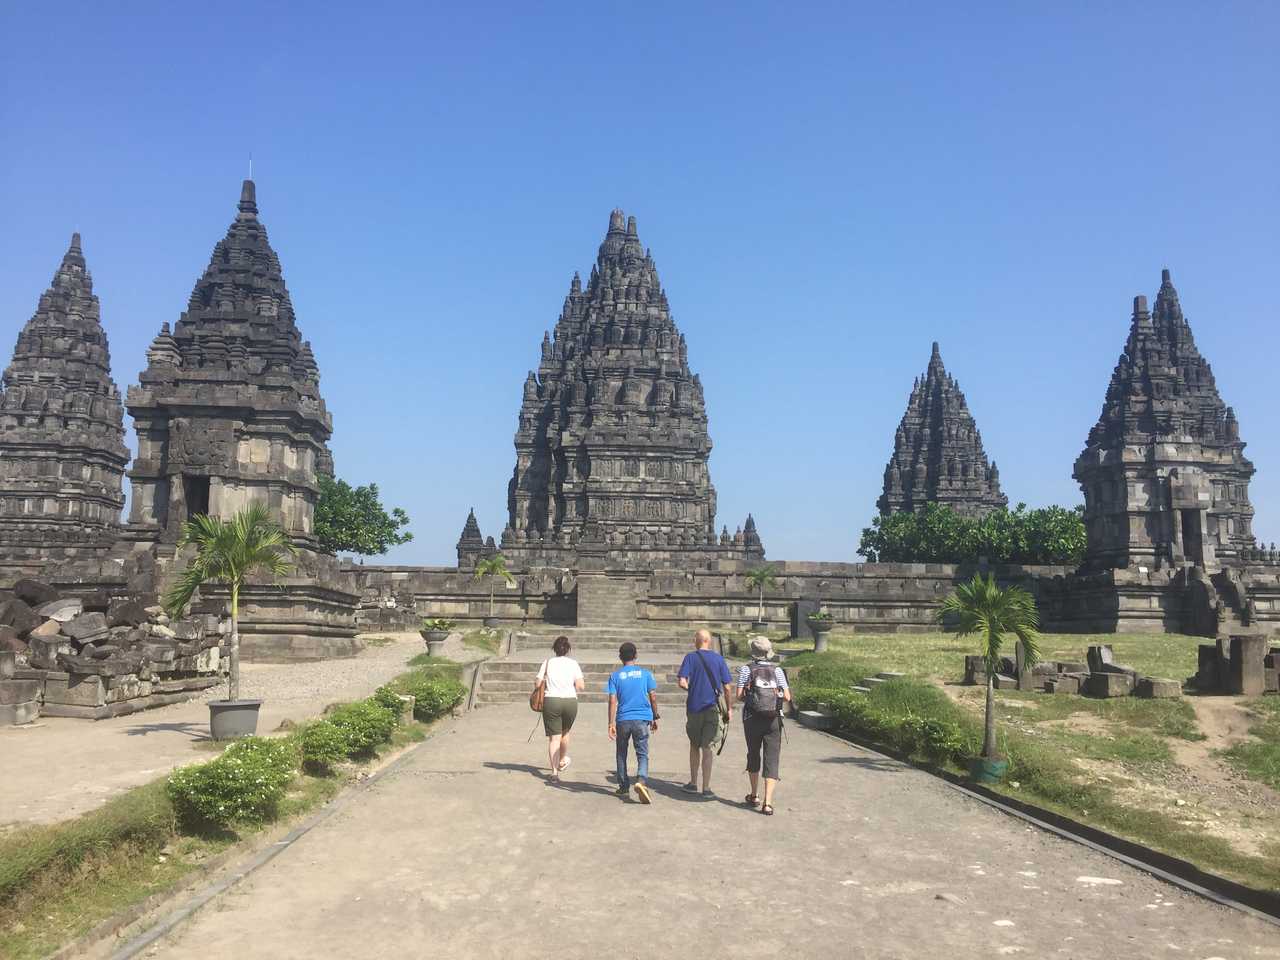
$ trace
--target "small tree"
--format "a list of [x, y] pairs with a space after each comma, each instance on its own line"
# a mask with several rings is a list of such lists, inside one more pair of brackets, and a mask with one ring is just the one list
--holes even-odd
[[196, 591], [205, 583], [224, 583], [230, 592], [231, 636], [228, 700], [239, 700], [239, 657], [238, 602], [241, 589], [249, 576], [260, 573], [276, 576], [285, 574], [293, 567], [289, 560], [297, 553], [278, 524], [274, 522], [263, 504], [254, 503], [227, 521], [201, 514], [191, 517], [183, 526], [178, 545], [196, 544], [197, 553], [165, 596], [164, 605], [170, 617], [178, 618]]
[[765, 587], [777, 587], [777, 580], [775, 568], [771, 566], [765, 566], [747, 571], [745, 578], [750, 588], [759, 590], [759, 601], [757, 622], [764, 622], [763, 598]]
[[489, 618], [494, 617], [494, 578], [502, 577], [507, 583], [515, 583], [514, 578], [507, 569], [504, 557], [500, 553], [490, 557], [481, 559], [477, 562], [473, 576], [474, 581], [489, 577]]
[[939, 621], [952, 616], [957, 624], [957, 632], [960, 636], [979, 635], [987, 677], [986, 705], [982, 757], [989, 760], [997, 759], [995, 732], [994, 693], [995, 677], [999, 671], [1002, 635], [1014, 634], [1023, 645], [1026, 665], [1031, 667], [1039, 658], [1038, 615], [1034, 599], [1024, 588], [1013, 586], [1002, 589], [997, 584], [993, 573], [985, 578], [979, 574], [968, 583], [959, 585], [944, 601], [938, 615]]
[[377, 484], [354, 487], [344, 481], [322, 474], [318, 476], [319, 496], [315, 511], [314, 530], [323, 550], [330, 553], [347, 552], [365, 555], [385, 554], [390, 547], [406, 543], [413, 539], [412, 533], [400, 531], [411, 522], [405, 511], [398, 507], [387, 510], [381, 502]]

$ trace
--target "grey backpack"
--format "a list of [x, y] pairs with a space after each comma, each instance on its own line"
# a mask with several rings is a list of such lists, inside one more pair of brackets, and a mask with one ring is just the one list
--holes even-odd
[[775, 667], [771, 664], [754, 662], [751, 666], [745, 703], [746, 711], [754, 715], [772, 715], [778, 713], [780, 708], [779, 689]]

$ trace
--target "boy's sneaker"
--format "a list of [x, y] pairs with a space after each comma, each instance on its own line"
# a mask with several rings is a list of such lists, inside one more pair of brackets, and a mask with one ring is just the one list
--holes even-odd
[[699, 791], [697, 784], [691, 781], [683, 785], [681, 789], [686, 793], [693, 794], [697, 794]]
[[652, 796], [650, 791], [645, 783], [640, 782], [635, 785], [635, 792], [643, 804], [652, 804]]
[[626, 786], [620, 786], [614, 791], [614, 795], [624, 800], [629, 798], [630, 789]]

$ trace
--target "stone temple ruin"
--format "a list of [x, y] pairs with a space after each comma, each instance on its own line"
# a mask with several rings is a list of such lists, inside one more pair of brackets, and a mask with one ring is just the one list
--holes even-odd
[[1008, 505], [1008, 498], [1001, 492], [997, 464], [988, 462], [979, 432], [958, 384], [946, 370], [935, 341], [925, 376], [916, 379], [906, 410], [895, 435], [894, 451], [884, 473], [884, 492], [876, 504], [882, 515], [920, 510], [927, 502], [947, 505], [963, 516], [977, 517]]
[[100, 308], [81, 247], [80, 235], [75, 233], [48, 290], [41, 297], [33, 316], [19, 334], [11, 363], [5, 371], [0, 388], [0, 585], [35, 572], [51, 561], [101, 553], [115, 540], [123, 504], [122, 477], [130, 455], [123, 442], [123, 412], [117, 387], [111, 378], [108, 340], [100, 322]]
[[[353, 654], [357, 627], [414, 628], [422, 615], [475, 621], [489, 614], [489, 584], [473, 576], [478, 560], [502, 552], [516, 580], [494, 591], [495, 615], [509, 624], [545, 623], [685, 633], [691, 623], [743, 627], [762, 616], [745, 574], [766, 560], [753, 516], [734, 533], [716, 529], [716, 495], [709, 471], [708, 402], [635, 221], [614, 210], [587, 283], [575, 275], [554, 330], [543, 336], [540, 364], [524, 381], [505, 527], [498, 543], [468, 514], [452, 568], [353, 566], [319, 552], [313, 525], [320, 474], [332, 474], [331, 419], [320, 392], [318, 364], [298, 326], [281, 267], [258, 214], [254, 183], [244, 182], [237, 212], [175, 325], [162, 327], [125, 402], [138, 434], [129, 520], [122, 525], [123, 419], [95, 297], [77, 236], [18, 342], [0, 392], [0, 589], [26, 581], [80, 606], [81, 623], [54, 628], [18, 596], [0, 596], [0, 646], [28, 660], [16, 670], [44, 670], [46, 693], [52, 673], [100, 678], [79, 705], [97, 712], [132, 709], [216, 674], [217, 619], [226, 597], [206, 589], [183, 636], [169, 637], [153, 606], [187, 558], [176, 546], [182, 523], [196, 512], [228, 516], [252, 501], [266, 502], [301, 553], [296, 572], [278, 583], [251, 585], [243, 598], [244, 653], [251, 659], [289, 659]], [[994, 570], [1004, 583], [1022, 583], [1036, 595], [1045, 629], [1060, 631], [1170, 630], [1202, 634], [1200, 686], [1274, 679], [1276, 656], [1261, 639], [1280, 621], [1280, 556], [1254, 542], [1248, 484], [1253, 473], [1234, 413], [1222, 400], [1166, 272], [1152, 311], [1140, 297], [1100, 416], [1074, 469], [1085, 498], [1089, 556], [1081, 569], [1015, 566]], [[878, 508], [885, 514], [939, 502], [976, 517], [1008, 504], [958, 384], [947, 374], [936, 345], [898, 428]], [[827, 563], [772, 562], [778, 583], [764, 592], [763, 620], [804, 632], [803, 612], [824, 606], [836, 622], [874, 633], [932, 629], [940, 600], [976, 568], [964, 565]], [[147, 611], [147, 622], [112, 621], [123, 609]], [[1051, 682], [1070, 687], [1069, 665], [1060, 665]]]
[[[521, 566], [575, 566], [580, 549], [607, 555], [610, 565], [643, 570], [661, 566], [698, 567], [719, 559], [760, 560], [765, 553], [752, 517], [731, 537], [727, 528], [715, 535], [716, 494], [707, 465], [711, 449], [704, 392], [698, 375], [689, 369], [687, 341], [675, 324], [652, 257], [639, 241], [635, 218], [615, 209], [585, 288], [575, 272], [554, 332], [543, 334], [540, 368], [526, 377], [516, 436], [516, 465], [508, 489], [509, 518], [499, 546], [508, 560]], [[459, 547], [459, 564], [474, 550], [478, 528], [469, 540], [471, 516]]]

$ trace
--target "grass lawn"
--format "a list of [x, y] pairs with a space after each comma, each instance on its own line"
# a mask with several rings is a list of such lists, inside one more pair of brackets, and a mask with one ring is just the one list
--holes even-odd
[[[961, 638], [951, 633], [901, 633], [893, 634], [859, 633], [836, 630], [830, 636], [830, 649], [850, 656], [859, 661], [878, 665], [879, 669], [903, 672], [911, 676], [930, 677], [953, 681], [962, 679], [964, 656], [978, 653], [977, 638]], [[1106, 643], [1112, 646], [1117, 662], [1131, 666], [1144, 675], [1181, 681], [1197, 671], [1198, 646], [1204, 638], [1173, 634], [1042, 634], [1041, 651], [1043, 659], [1084, 662], [1087, 646]], [[780, 640], [774, 643], [785, 650], [805, 650], [813, 647], [809, 641]], [[1013, 643], [1008, 642], [1008, 655], [1013, 656]]]
[[1260, 740], [1240, 743], [1223, 752], [1223, 757], [1234, 767], [1249, 777], [1264, 783], [1273, 788], [1280, 789], [1280, 698], [1272, 696], [1248, 701], [1248, 708], [1258, 721], [1249, 731]]
[[500, 630], [483, 628], [467, 631], [462, 638], [464, 646], [481, 650], [493, 656], [498, 654], [502, 636]]

